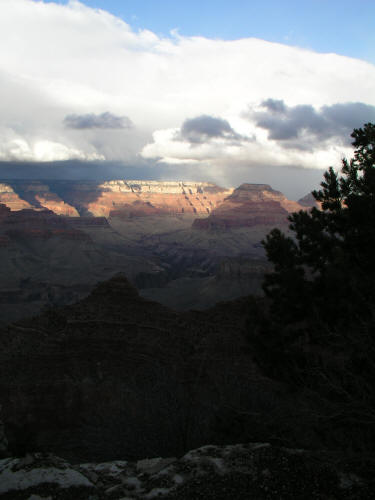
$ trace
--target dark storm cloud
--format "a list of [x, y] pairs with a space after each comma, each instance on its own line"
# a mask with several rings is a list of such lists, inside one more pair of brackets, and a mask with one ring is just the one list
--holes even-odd
[[324, 106], [318, 110], [308, 104], [288, 107], [282, 100], [266, 99], [261, 105], [264, 111], [250, 113], [250, 117], [254, 119], [257, 126], [267, 130], [270, 139], [278, 141], [283, 147], [301, 149], [312, 149], [323, 141], [335, 137], [342, 143], [350, 143], [350, 134], [354, 128], [362, 127], [365, 122], [375, 122], [375, 106], [357, 102], [340, 103], [329, 106]]
[[361, 127], [364, 123], [375, 122], [375, 106], [370, 105], [359, 102], [348, 102], [350, 103], [336, 104], [329, 106], [324, 106], [322, 109], [322, 113], [326, 118], [328, 120], [340, 126], [345, 130]]
[[262, 102], [262, 106], [270, 111], [275, 112], [281, 113], [285, 113], [286, 109], [286, 108], [285, 104], [283, 100], [279, 100], [271, 99], [271, 98]]
[[127, 129], [132, 128], [133, 124], [129, 118], [125, 116], [117, 116], [109, 112], [105, 112], [101, 114], [96, 114], [92, 113], [83, 115], [73, 114], [67, 115], [64, 120], [64, 123], [67, 128], [78, 129]]
[[[73, 160], [50, 162], [12, 162], [0, 161], [0, 182], [11, 183], [16, 180], [38, 180], [43, 179], [43, 183], [49, 185], [52, 192], [57, 192], [57, 186], [54, 181], [72, 180], [93, 181], [100, 183], [107, 180], [120, 179], [159, 180], [207, 182], [213, 182], [224, 187], [237, 186], [244, 182], [269, 184], [275, 189], [281, 191], [291, 199], [298, 199], [319, 186], [322, 179], [322, 171], [318, 169], [302, 169], [286, 165], [265, 167], [256, 165], [248, 166], [240, 166], [234, 169], [232, 165], [225, 168], [222, 176], [218, 180], [216, 168], [206, 169], [208, 168], [197, 169], [196, 164], [192, 166], [160, 163], [154, 160], [143, 160], [138, 158], [136, 162], [129, 163], [110, 161], [85, 161]], [[58, 194], [64, 199], [64, 191], [60, 190]]]
[[207, 115], [202, 115], [194, 118], [185, 120], [181, 128], [180, 134], [177, 139], [186, 141], [195, 144], [200, 144], [215, 138], [222, 138], [232, 140], [245, 139], [234, 131], [227, 120]]
[[108, 180], [119, 179], [144, 179], [157, 180], [158, 176], [163, 173], [163, 167], [153, 161], [137, 158], [135, 161], [127, 163], [120, 161], [98, 161], [72, 160], [45, 162], [0, 161], [0, 181], [26, 179], [43, 180], [91, 180], [100, 182]]

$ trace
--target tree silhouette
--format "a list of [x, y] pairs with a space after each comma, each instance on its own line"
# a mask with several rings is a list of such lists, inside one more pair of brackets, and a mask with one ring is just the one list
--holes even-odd
[[316, 415], [318, 426], [324, 421], [330, 421], [329, 433], [342, 426], [343, 441], [361, 442], [365, 448], [370, 438], [375, 440], [375, 204], [375, 124], [367, 123], [364, 127], [353, 131], [354, 158], [349, 161], [344, 158], [340, 174], [331, 168], [326, 172], [320, 190], [312, 192], [320, 207], [294, 213], [289, 217], [292, 237], [275, 228], [263, 241], [268, 257], [274, 266], [274, 271], [265, 277], [264, 286], [266, 305], [261, 308], [252, 306], [249, 322], [249, 334], [258, 362], [269, 376], [289, 383], [298, 390], [309, 391], [319, 403], [317, 409], [337, 405], [330, 415]]
[[266, 276], [264, 284], [265, 293], [271, 300], [271, 311], [281, 324], [305, 320], [322, 323], [327, 326], [336, 327], [340, 324], [368, 319], [373, 316], [375, 292], [375, 124], [367, 123], [362, 129], [355, 129], [351, 135], [354, 139], [355, 155], [350, 161], [342, 159], [341, 175], [337, 174], [332, 167], [326, 172], [320, 190], [312, 193], [321, 208], [314, 208], [310, 211], [301, 211], [290, 215], [290, 228], [294, 233], [294, 238], [285, 235], [276, 228], [268, 235], [263, 243], [269, 259], [274, 265], [274, 272]]

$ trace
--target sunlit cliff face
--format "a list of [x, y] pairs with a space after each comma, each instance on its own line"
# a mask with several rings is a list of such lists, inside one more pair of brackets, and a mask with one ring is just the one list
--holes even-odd
[[113, 180], [101, 183], [86, 181], [56, 181], [48, 184], [37, 181], [16, 181], [0, 184], [0, 202], [14, 211], [30, 208], [38, 209], [46, 208], [59, 215], [64, 215], [76, 217], [80, 214], [97, 216], [126, 215], [200, 214], [207, 215], [227, 197], [232, 193], [233, 189], [223, 188], [211, 183], [183, 182], [171, 181]]
[[286, 215], [290, 212], [297, 211], [304, 207], [297, 202], [289, 200], [280, 192], [265, 184], [243, 184], [237, 188], [225, 188], [206, 182], [151, 181], [139, 180], [113, 180], [100, 183], [85, 181], [54, 181], [47, 183], [36, 181], [15, 181], [0, 184], [0, 202], [13, 211], [29, 208], [40, 210], [44, 208], [50, 210], [56, 214], [77, 217], [84, 215], [100, 217], [124, 217], [158, 215], [178, 215], [206, 217], [212, 214], [216, 219], [238, 219], [240, 225], [249, 225], [243, 221], [248, 220], [260, 214], [266, 223], [286, 222]]

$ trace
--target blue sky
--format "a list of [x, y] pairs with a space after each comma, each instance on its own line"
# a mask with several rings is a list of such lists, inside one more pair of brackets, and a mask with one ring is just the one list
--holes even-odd
[[[278, 42], [310, 49], [320, 52], [334, 52], [338, 54], [363, 59], [375, 64], [375, 0], [250, 0], [197, 0], [182, 1], [170, 0], [81, 0], [87, 6], [100, 8], [121, 17], [135, 29], [148, 29], [158, 34], [168, 35], [171, 30], [177, 28], [181, 34], [186, 36], [199, 35], [212, 38], [234, 39], [248, 37], [256, 37], [270, 41]], [[69, 0], [62, 0], [57, 3], [66, 4]]]

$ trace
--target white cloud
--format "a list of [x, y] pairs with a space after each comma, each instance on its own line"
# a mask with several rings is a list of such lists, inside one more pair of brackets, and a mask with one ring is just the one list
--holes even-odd
[[[289, 106], [310, 105], [317, 109], [339, 103], [358, 102], [375, 105], [375, 66], [365, 62], [331, 54], [322, 54], [252, 38], [233, 41], [212, 40], [198, 37], [182, 37], [175, 33], [169, 38], [162, 38], [147, 30], [136, 32], [125, 22], [104, 11], [89, 8], [74, 0], [65, 5], [29, 0], [2, 0], [0, 4], [0, 87], [3, 108], [0, 118], [0, 158], [42, 161], [72, 158], [90, 159], [101, 158], [131, 161], [139, 156], [171, 163], [193, 163], [200, 167], [218, 165], [218, 171], [238, 164], [241, 169], [247, 165], [294, 165], [302, 167], [324, 167], [337, 161], [348, 150], [332, 141], [305, 151], [284, 147], [268, 137], [267, 131], [256, 126], [255, 121], [243, 115], [248, 106], [253, 109], [266, 99], [282, 100]], [[196, 144], [175, 139], [185, 121], [204, 116], [216, 117], [226, 122], [236, 134], [250, 138], [255, 135], [257, 140], [228, 140], [228, 134], [218, 135]], [[96, 116], [104, 113], [129, 118], [135, 127], [121, 130], [83, 129], [70, 129], [64, 126], [65, 116]]]
[[92, 160], [105, 160], [104, 156], [95, 152], [91, 153], [84, 152], [57, 142], [45, 140], [36, 141], [33, 145], [22, 138], [14, 138], [0, 143], [0, 160], [14, 161], [41, 162], [62, 161], [72, 159], [91, 161]]
[[143, 157], [149, 159], [155, 159], [160, 162], [173, 164], [188, 163], [204, 164], [208, 166], [228, 167], [245, 166], [253, 167], [258, 166], [274, 166], [293, 165], [303, 168], [322, 168], [332, 165], [338, 165], [343, 156], [350, 156], [351, 150], [347, 147], [341, 145], [329, 144], [323, 148], [310, 151], [306, 151], [298, 149], [285, 149], [282, 145], [269, 141], [264, 133], [258, 133], [256, 141], [247, 141], [229, 142], [222, 138], [215, 139], [208, 142], [197, 144], [175, 139], [179, 136], [179, 129], [167, 129], [154, 132], [153, 141], [144, 147], [142, 153]]

